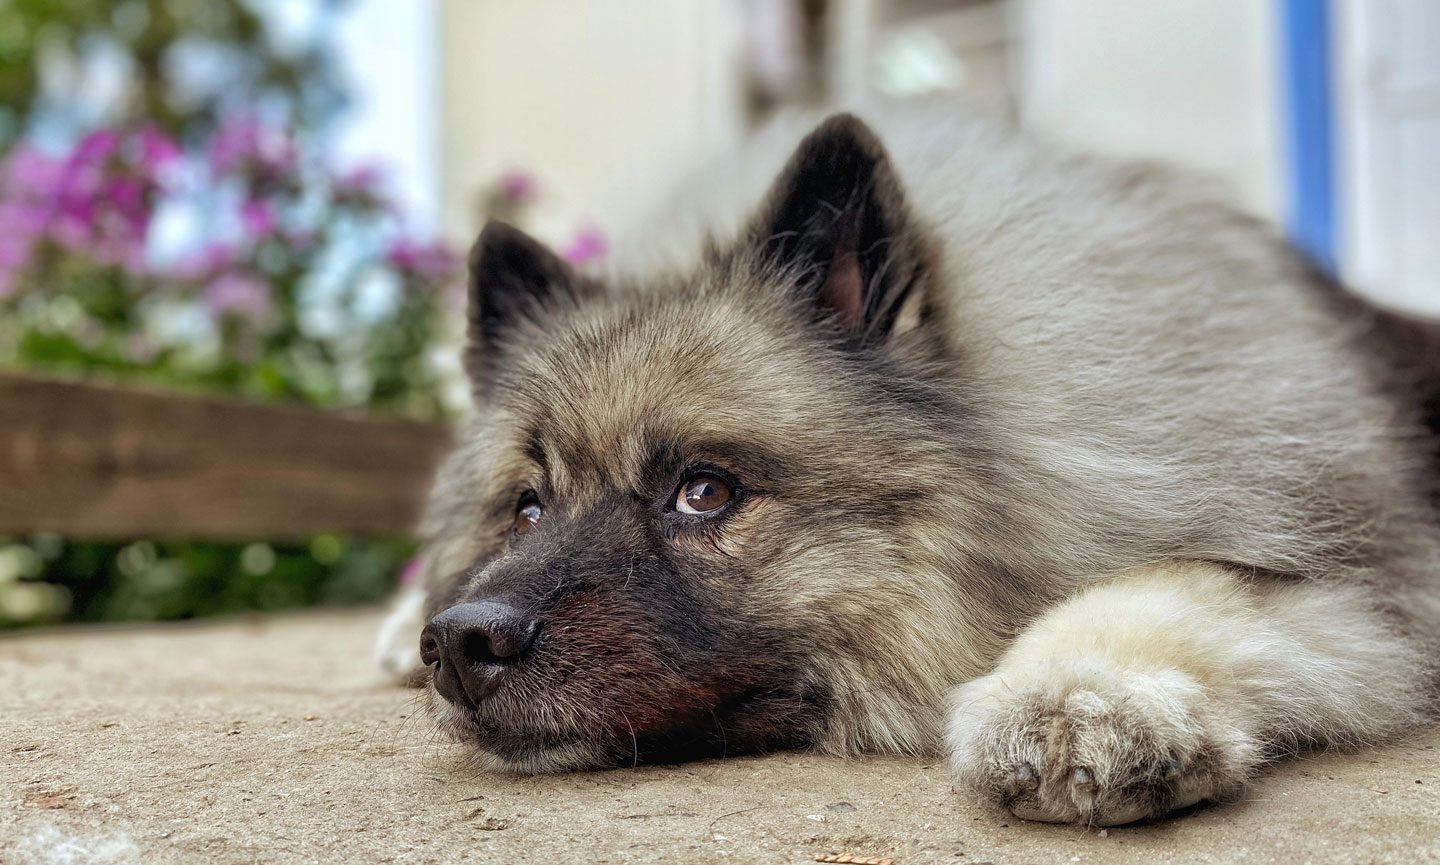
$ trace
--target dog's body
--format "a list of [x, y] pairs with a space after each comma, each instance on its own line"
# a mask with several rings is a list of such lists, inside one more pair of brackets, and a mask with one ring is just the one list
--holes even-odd
[[[694, 252], [686, 267], [623, 269], [605, 285], [578, 275], [514, 229], [487, 227], [472, 257], [470, 369], [479, 405], [436, 483], [423, 559], [430, 600], [409, 610], [434, 617], [423, 644], [437, 720], [498, 769], [548, 771], [797, 746], [837, 753], [948, 751], [962, 784], [1028, 818], [1120, 823], [1237, 792], [1267, 758], [1305, 746], [1373, 742], [1421, 724], [1433, 710], [1440, 657], [1440, 524], [1430, 502], [1433, 446], [1421, 419], [1416, 381], [1389, 362], [1370, 316], [1324, 289], [1272, 233], [1185, 179], [1057, 153], [992, 123], [924, 104], [868, 110], [879, 137], [850, 116], [833, 117], [803, 141], [763, 201], [742, 181], [711, 182], [728, 193], [705, 246], [682, 220], [640, 239], [653, 248]], [[794, 138], [748, 166], [772, 176]], [[744, 199], [757, 214], [744, 223], [728, 217]], [[413, 647], [387, 662], [414, 667]]]

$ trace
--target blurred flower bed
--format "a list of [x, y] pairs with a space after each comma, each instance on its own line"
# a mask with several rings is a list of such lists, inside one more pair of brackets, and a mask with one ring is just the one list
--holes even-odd
[[[0, 0], [0, 340], [0, 369], [105, 379], [422, 420], [443, 420], [465, 399], [456, 356], [444, 339], [457, 325], [459, 257], [435, 239], [414, 234], [377, 168], [333, 169], [325, 133], [344, 101], [324, 37], [326, 19], [344, 12], [336, 0], [281, 4], [230, 0]], [[0, 626], [67, 620], [170, 619], [262, 608], [375, 600], [414, 550], [409, 541], [320, 537], [299, 545], [201, 543], [143, 539], [104, 543], [48, 536], [0, 539]], [[309, 37], [288, 36], [263, 13], [269, 8], [308, 8], [315, 18]]]
[[432, 350], [459, 261], [445, 246], [405, 236], [374, 170], [329, 176], [318, 157], [310, 164], [287, 132], [244, 117], [218, 128], [201, 154], [187, 153], [169, 136], [147, 125], [91, 131], [66, 152], [52, 153], [24, 143], [10, 150], [0, 168], [0, 365], [162, 383], [174, 387], [434, 419], [446, 414], [444, 356]]

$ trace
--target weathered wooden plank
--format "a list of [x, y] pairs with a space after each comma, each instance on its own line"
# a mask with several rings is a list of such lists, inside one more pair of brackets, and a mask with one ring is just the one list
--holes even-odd
[[0, 533], [51, 531], [78, 537], [195, 537], [219, 539], [287, 539], [322, 531], [365, 533], [405, 533], [417, 523], [427, 484], [450, 439], [445, 427], [400, 421], [361, 420], [299, 408], [256, 405], [102, 385], [54, 381], [0, 373]]

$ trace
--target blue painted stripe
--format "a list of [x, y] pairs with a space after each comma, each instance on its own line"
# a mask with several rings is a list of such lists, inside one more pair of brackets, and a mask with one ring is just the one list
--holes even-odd
[[1330, 8], [1328, 0], [1278, 0], [1281, 30], [1287, 141], [1287, 229], [1292, 242], [1328, 272], [1336, 272], [1336, 212], [1334, 167]]

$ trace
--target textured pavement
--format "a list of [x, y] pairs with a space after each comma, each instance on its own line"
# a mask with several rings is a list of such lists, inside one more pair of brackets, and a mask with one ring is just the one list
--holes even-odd
[[370, 610], [128, 630], [78, 628], [0, 639], [0, 863], [566, 862], [812, 862], [823, 853], [894, 858], [894, 863], [1440, 863], [1440, 731], [1362, 754], [1323, 754], [1274, 768], [1241, 803], [1201, 809], [1177, 819], [1105, 832], [1025, 823], [981, 809], [951, 789], [942, 763], [889, 757], [842, 760], [800, 753], [629, 770], [536, 777], [487, 776], [466, 766], [461, 750], [437, 737], [415, 705], [415, 692], [389, 685], [373, 672], [368, 653], [380, 612]]

